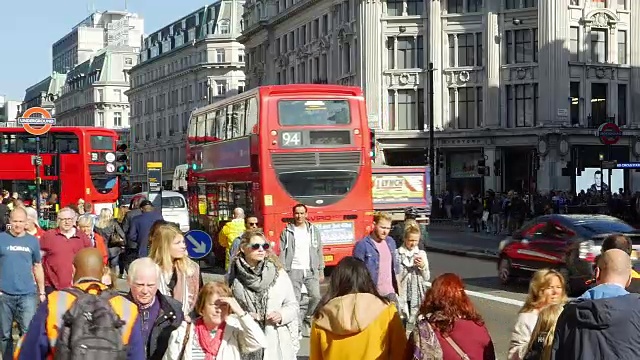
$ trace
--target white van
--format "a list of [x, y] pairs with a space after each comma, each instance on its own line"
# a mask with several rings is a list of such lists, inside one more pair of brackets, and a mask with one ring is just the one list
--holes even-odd
[[[189, 219], [189, 215], [187, 201], [181, 193], [172, 191], [162, 191], [162, 214], [165, 221], [172, 222], [178, 224], [182, 232], [187, 232], [190, 230]], [[137, 194], [133, 197], [142, 196], [150, 200], [155, 208], [159, 209], [161, 205], [159, 199], [157, 192], [147, 193], [146, 192]]]

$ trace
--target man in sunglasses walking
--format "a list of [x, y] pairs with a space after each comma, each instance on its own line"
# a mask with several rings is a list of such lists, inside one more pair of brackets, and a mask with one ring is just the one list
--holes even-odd
[[302, 336], [309, 336], [310, 330], [310, 316], [315, 310], [320, 300], [320, 283], [324, 278], [324, 261], [322, 251], [322, 243], [319, 230], [307, 220], [307, 207], [303, 204], [297, 204], [293, 208], [294, 221], [288, 224], [280, 236], [280, 259], [291, 280], [299, 304], [302, 299], [302, 285], [306, 287], [309, 300], [306, 312], [300, 312], [300, 327]]

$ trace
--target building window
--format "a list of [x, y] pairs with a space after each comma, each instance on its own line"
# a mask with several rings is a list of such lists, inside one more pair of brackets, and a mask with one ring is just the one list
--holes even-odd
[[114, 89], [114, 97], [116, 102], [122, 102], [122, 90], [118, 89]]
[[516, 30], [506, 31], [506, 44], [507, 64], [520, 63], [527, 63], [536, 62], [538, 58], [538, 42], [537, 29], [522, 29]]
[[475, 64], [474, 34], [458, 34], [457, 39], [458, 67], [467, 66], [474, 66]]
[[480, 12], [482, 9], [483, 0], [467, 0], [467, 12]]
[[103, 102], [104, 100], [104, 91], [102, 89], [98, 89], [97, 92], [98, 96], [97, 94], [97, 102]]
[[538, 0], [505, 0], [505, 8], [508, 10], [514, 9], [529, 8], [534, 8], [538, 6]]
[[617, 38], [618, 46], [618, 64], [627, 64], [627, 31], [621, 30], [619, 31], [618, 32], [618, 40]]
[[570, 61], [577, 62], [579, 61], [580, 46], [579, 35], [579, 27], [571, 27], [570, 30]]
[[570, 96], [571, 100], [570, 109], [570, 113], [571, 125], [575, 125], [580, 123], [579, 118], [579, 114], [580, 92], [580, 82], [570, 82]]
[[617, 113], [618, 120], [618, 125], [622, 126], [627, 124], [627, 84], [618, 84], [618, 115]]
[[116, 127], [122, 127], [122, 113], [120, 112], [116, 112], [114, 113], [114, 117], [113, 126]]
[[[481, 87], [460, 87], [456, 89], [452, 88], [449, 89], [450, 119], [451, 125], [455, 125], [456, 128], [461, 129], [472, 129], [481, 126], [483, 116], [482, 115], [483, 110], [482, 108], [483, 100]], [[456, 99], [456, 91], [457, 93], [457, 102]]]
[[422, 90], [402, 89], [398, 90], [388, 90], [389, 117], [393, 130], [423, 130], [424, 126], [424, 94]]
[[591, 117], [589, 125], [591, 127], [599, 127], [600, 125], [608, 120], [607, 109], [608, 89], [608, 85], [605, 83], [591, 83]]
[[591, 61], [597, 63], [606, 63], [608, 60], [608, 53], [607, 30], [603, 29], [591, 29]]
[[476, 55], [475, 53], [476, 59], [476, 65], [478, 66], [482, 66], [483, 64], [483, 60], [482, 62], [483, 56], [483, 41], [482, 36], [483, 38], [483, 33], [476, 33]]
[[618, 10], [627, 10], [626, 0], [618, 0]]
[[224, 63], [225, 61], [225, 50], [223, 49], [217, 49], [216, 52], [216, 62], [219, 63]]
[[220, 34], [229, 34], [230, 32], [230, 25], [228, 21], [221, 21], [219, 25], [219, 30]]
[[[415, 37], [411, 36], [402, 36], [395, 38], [390, 36], [387, 40], [388, 57], [389, 69], [409, 69], [421, 67], [423, 63], [423, 44], [422, 36]], [[396, 49], [396, 42], [397, 44], [397, 52]]]
[[451, 14], [454, 13], [461, 13], [463, 12], [463, 8], [464, 0], [448, 0], [447, 3], [447, 12]]
[[404, 0], [387, 0], [386, 5], [387, 3], [387, 15], [390, 16], [403, 16]]
[[579, 6], [580, 4], [580, 0], [570, 0], [570, 5], [575, 6]]
[[424, 4], [424, 0], [406, 0], [406, 3], [407, 15], [417, 16], [418, 15], [422, 15], [423, 13]]
[[98, 112], [98, 127], [104, 127], [105, 125], [105, 116], [104, 112]]
[[509, 85], [506, 87], [507, 95], [507, 116], [508, 124], [517, 127], [531, 127], [536, 125], [538, 113], [537, 109], [538, 105], [538, 84], [521, 84], [519, 85]]
[[226, 81], [222, 80], [217, 80], [216, 83], [217, 96], [223, 96], [225, 95], [227, 90], [227, 86]]
[[342, 69], [342, 73], [343, 75], [352, 73], [351, 72], [351, 48], [349, 43], [345, 43], [341, 48], [342, 52], [342, 63], [341, 61]]

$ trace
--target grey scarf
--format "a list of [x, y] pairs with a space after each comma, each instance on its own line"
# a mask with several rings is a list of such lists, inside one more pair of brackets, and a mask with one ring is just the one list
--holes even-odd
[[271, 261], [266, 259], [253, 268], [248, 264], [242, 256], [237, 256], [233, 262], [229, 278], [229, 283], [232, 289], [233, 295], [245, 311], [256, 314], [262, 319], [266, 316], [268, 296], [269, 289], [275, 281], [278, 275], [278, 270], [275, 264]]

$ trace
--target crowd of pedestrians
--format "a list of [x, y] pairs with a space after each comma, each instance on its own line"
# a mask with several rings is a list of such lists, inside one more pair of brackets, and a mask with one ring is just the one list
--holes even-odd
[[[425, 247], [424, 227], [414, 209], [407, 209], [405, 221], [393, 227], [390, 215], [376, 212], [371, 233], [354, 244], [353, 254], [341, 260], [333, 270], [324, 297], [319, 290], [324, 278], [322, 241], [317, 227], [307, 219], [308, 208], [300, 203], [292, 208], [293, 221], [281, 232], [278, 255], [260, 228], [257, 217], [235, 208], [233, 222], [217, 239], [228, 251], [225, 280], [204, 283], [198, 264], [188, 258], [184, 236], [175, 224], [165, 221], [149, 200], [139, 199], [129, 212], [115, 219], [109, 209], [95, 215], [85, 209], [81, 216], [70, 206], [59, 211], [57, 228], [46, 231], [40, 229], [33, 209], [17, 206], [9, 213], [9, 230], [0, 234], [0, 349], [7, 360], [13, 351], [12, 331], [15, 322], [21, 335], [13, 358], [32, 360], [44, 359], [219, 360], [296, 360], [302, 337], [309, 337], [311, 359], [444, 359], [496, 359], [494, 344], [483, 320], [466, 293], [460, 276], [448, 272], [432, 279]], [[549, 268], [535, 273], [529, 285], [529, 293], [514, 325], [507, 360], [624, 359], [640, 358], [640, 343], [632, 334], [640, 321], [639, 296], [628, 292], [638, 277], [631, 268], [631, 241], [621, 234], [605, 238], [601, 255], [595, 262], [594, 286], [577, 299], [569, 302], [562, 274]], [[114, 287], [116, 275], [125, 275], [130, 291], [122, 296]]]

